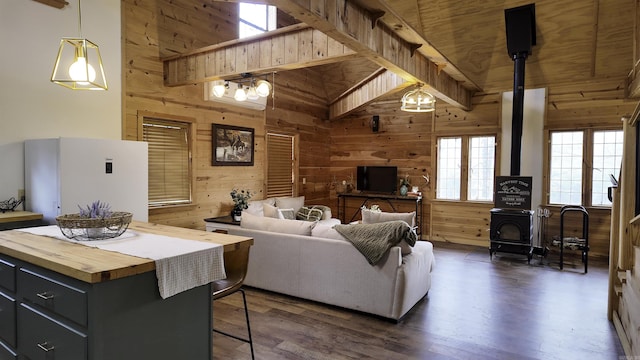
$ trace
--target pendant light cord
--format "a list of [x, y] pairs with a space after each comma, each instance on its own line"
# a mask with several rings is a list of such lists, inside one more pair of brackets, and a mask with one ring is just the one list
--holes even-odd
[[78, 0], [78, 25], [79, 37], [82, 38], [82, 29], [81, 8], [81, 0]]

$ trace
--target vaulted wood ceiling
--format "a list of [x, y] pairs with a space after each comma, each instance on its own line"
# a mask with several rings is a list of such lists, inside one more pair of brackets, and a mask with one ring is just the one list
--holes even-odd
[[[450, 89], [457, 86], [469, 94], [476, 92], [492, 93], [513, 90], [513, 62], [507, 53], [504, 17], [504, 9], [530, 4], [530, 0], [475, 1], [455, 0], [266, 0], [252, 2], [272, 4], [296, 19], [324, 32], [328, 37], [344, 44], [358, 53], [359, 57], [343, 56], [339, 62], [319, 63], [314, 68], [324, 80], [327, 103], [331, 103], [369, 78], [382, 66], [404, 78], [409, 83], [420, 81], [432, 86], [441, 99], [463, 108], [467, 107], [465, 95]], [[570, 1], [538, 0], [535, 5], [537, 44], [526, 62], [525, 87], [529, 88], [568, 83], [586, 82], [609, 78], [624, 78], [632, 67], [634, 0], [574, 0]], [[382, 44], [400, 52], [399, 45], [387, 43], [389, 39], [402, 38], [415, 52], [416, 57], [423, 57], [439, 71], [435, 79], [412, 68], [414, 59], [397, 59], [377, 48], [379, 44], [362, 44], [362, 33], [371, 34], [380, 28], [392, 35], [383, 35]], [[376, 29], [350, 28], [355, 20], [353, 7], [362, 9], [369, 24], [375, 23]], [[443, 85], [431, 83], [444, 76], [451, 79]], [[337, 4], [343, 6], [329, 15], [326, 9]], [[396, 65], [406, 65], [406, 69], [397, 69]], [[414, 44], [422, 46], [415, 50]]]

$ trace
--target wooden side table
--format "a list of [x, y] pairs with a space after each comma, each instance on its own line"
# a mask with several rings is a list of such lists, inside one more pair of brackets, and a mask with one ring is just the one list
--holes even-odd
[[227, 233], [230, 227], [240, 227], [240, 221], [234, 221], [230, 214], [226, 216], [208, 218], [203, 219], [206, 223], [206, 231], [214, 232]]

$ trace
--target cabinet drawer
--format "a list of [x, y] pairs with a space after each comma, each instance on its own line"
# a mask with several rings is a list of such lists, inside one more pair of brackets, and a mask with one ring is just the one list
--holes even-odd
[[83, 326], [87, 326], [87, 305], [88, 297], [86, 291], [62, 282], [38, 272], [25, 268], [20, 268], [18, 272], [18, 282], [20, 285], [18, 291], [18, 296], [43, 307], [75, 322]]
[[31, 360], [87, 360], [87, 335], [77, 331], [68, 326], [49, 317], [45, 314], [25, 304], [20, 303], [18, 311], [18, 350], [21, 355], [24, 355]]
[[16, 353], [10, 348], [0, 341], [0, 360], [17, 360], [18, 358]]
[[0, 339], [8, 343], [10, 346], [15, 347], [16, 345], [16, 300], [2, 293], [0, 293]]
[[16, 281], [15, 272], [15, 265], [3, 259], [0, 259], [0, 286], [12, 292], [15, 292], [15, 285]]

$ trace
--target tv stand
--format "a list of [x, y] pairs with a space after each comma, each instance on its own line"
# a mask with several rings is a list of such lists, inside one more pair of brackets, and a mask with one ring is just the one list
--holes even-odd
[[397, 206], [403, 203], [415, 203], [416, 221], [416, 226], [418, 238], [421, 238], [423, 219], [422, 196], [403, 196], [392, 194], [371, 193], [361, 192], [353, 192], [351, 193], [338, 193], [338, 216], [342, 223], [347, 223], [345, 220], [347, 218], [346, 209], [346, 203], [349, 198], [362, 199], [361, 203], [352, 214], [348, 222], [353, 222], [359, 214], [360, 209], [375, 200], [386, 202], [391, 208], [393, 212], [397, 212]]

